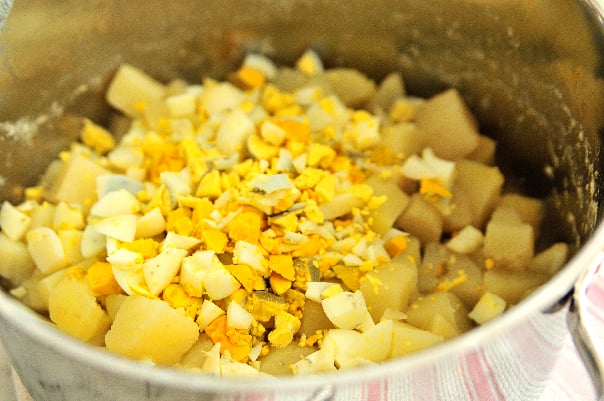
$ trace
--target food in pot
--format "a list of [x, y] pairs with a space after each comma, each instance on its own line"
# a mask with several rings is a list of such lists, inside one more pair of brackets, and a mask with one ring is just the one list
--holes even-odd
[[496, 143], [482, 133], [457, 90], [450, 89], [425, 100], [406, 95], [401, 74], [386, 75], [379, 85], [355, 69], [325, 68], [318, 54], [308, 49], [292, 68], [278, 66], [262, 55], [250, 54], [225, 82], [207, 78], [200, 85], [176, 81], [164, 85], [130, 64], [119, 67], [106, 94], [107, 102], [131, 121], [121, 137], [87, 118], [82, 121], [81, 138], [50, 165], [39, 186], [25, 188], [25, 200], [16, 206], [5, 201], [0, 211], [0, 273], [9, 284], [13, 295], [50, 318], [60, 329], [81, 340], [119, 354], [160, 364], [186, 367], [220, 375], [311, 374], [377, 363], [435, 345], [495, 319], [552, 276], [567, 261], [568, 245], [561, 242], [539, 250], [535, 245], [544, 211], [543, 201], [509, 191], [494, 160]]

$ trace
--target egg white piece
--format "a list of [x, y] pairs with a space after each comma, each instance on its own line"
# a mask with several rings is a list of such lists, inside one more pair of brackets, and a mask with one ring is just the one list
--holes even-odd
[[213, 302], [206, 299], [202, 303], [197, 321], [201, 331], [202, 331], [213, 321], [220, 316], [225, 314], [226, 312], [218, 306]]
[[232, 327], [238, 329], [242, 329], [246, 330], [250, 327], [254, 320], [253, 315], [236, 302], [231, 301], [227, 308], [227, 326]]
[[166, 221], [160, 209], [156, 207], [151, 210], [139, 218], [136, 223], [136, 229], [135, 238], [150, 238], [155, 236], [164, 232], [166, 228]]
[[143, 264], [143, 272], [147, 286], [153, 295], [157, 295], [169, 284], [179, 271], [184, 257], [188, 254], [187, 250], [180, 249], [172, 247], [169, 247], [164, 249], [155, 257], [147, 259]]
[[345, 291], [334, 295], [321, 301], [323, 309], [327, 317], [336, 327], [344, 329], [355, 329], [365, 322], [368, 311], [363, 295], [360, 291], [351, 292]]
[[92, 223], [92, 226], [100, 233], [123, 242], [132, 242], [135, 238], [137, 226], [137, 216], [132, 214], [127, 214], [123, 215], [118, 215], [104, 218]]
[[201, 243], [201, 240], [195, 237], [181, 235], [171, 231], [166, 233], [166, 237], [162, 243], [162, 250], [169, 248], [177, 248], [185, 250], [189, 250], [195, 247]]
[[134, 214], [140, 211], [141, 207], [140, 203], [137, 198], [125, 189], [121, 189], [107, 193], [92, 206], [90, 213], [92, 216], [103, 217], [111, 217], [121, 215]]

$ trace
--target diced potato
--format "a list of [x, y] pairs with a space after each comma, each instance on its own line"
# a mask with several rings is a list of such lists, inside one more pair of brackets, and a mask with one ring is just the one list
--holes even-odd
[[[272, 80], [272, 83], [282, 91], [286, 91], [293, 92], [307, 85], [308, 81], [307, 77], [301, 72], [293, 68], [285, 67], [283, 68], [279, 68], [275, 76]], [[326, 89], [330, 91], [329, 84]]]
[[482, 232], [471, 225], [468, 225], [459, 231], [449, 240], [445, 244], [448, 249], [459, 254], [471, 254], [484, 244], [484, 236]]
[[422, 244], [418, 238], [412, 235], [409, 235], [406, 237], [407, 241], [407, 246], [403, 251], [392, 258], [390, 262], [399, 263], [411, 263], [418, 266], [421, 262], [421, 248]]
[[188, 368], [196, 368], [201, 369], [203, 365], [206, 358], [206, 353], [210, 351], [214, 345], [211, 339], [203, 332], [199, 337], [198, 341], [185, 353], [179, 362], [179, 365]]
[[501, 297], [509, 304], [516, 304], [533, 290], [548, 280], [548, 276], [544, 274], [528, 271], [507, 271], [495, 268], [491, 270], [486, 271], [483, 278], [484, 282], [483, 286], [485, 292], [491, 292]]
[[443, 231], [443, 223], [442, 216], [439, 211], [422, 196], [418, 193], [414, 193], [411, 197], [408, 205], [399, 216], [396, 221], [395, 227], [410, 233], [418, 238], [422, 244], [439, 241]]
[[110, 351], [137, 359], [149, 359], [158, 364], [173, 364], [179, 361], [198, 339], [199, 335], [199, 328], [195, 322], [161, 300], [147, 298], [136, 295], [131, 295], [118, 310], [111, 328], [105, 337], [106, 345]]
[[372, 271], [367, 273], [360, 281], [360, 290], [363, 294], [369, 311], [374, 321], [379, 321], [387, 308], [398, 311], [405, 312], [408, 307], [410, 297], [414, 294], [417, 284], [417, 267], [408, 261], [399, 263], [388, 263], [378, 266]]
[[444, 245], [436, 242], [432, 242], [425, 245], [424, 253], [421, 264], [418, 268], [418, 291], [421, 293], [429, 293], [435, 291], [437, 286], [441, 279], [447, 272], [447, 266], [451, 254]]
[[109, 294], [105, 299], [105, 308], [108, 314], [112, 321], [115, 320], [115, 316], [116, 316], [118, 311], [123, 304], [127, 300], [127, 295], [121, 294]]
[[11, 239], [4, 234], [0, 232], [0, 253], [2, 256], [2, 260], [0, 264], [0, 276], [1, 276], [10, 281], [11, 285], [18, 286], [32, 274], [36, 267], [34, 261], [31, 256], [26, 245], [22, 242]]
[[389, 74], [382, 80], [373, 96], [370, 98], [367, 106], [370, 111], [374, 113], [385, 112], [389, 110], [395, 100], [403, 96], [405, 92], [404, 83], [401, 74], [393, 72]]
[[459, 329], [452, 323], [440, 313], [435, 313], [432, 317], [430, 326], [428, 331], [441, 336], [445, 338], [445, 339], [449, 339], [459, 335]]
[[166, 92], [165, 86], [152, 78], [141, 70], [131, 65], [126, 64], [122, 64], [117, 71], [111, 82], [106, 94], [106, 98], [109, 104], [131, 117], [135, 117], [140, 115], [141, 109], [160, 103]]
[[63, 331], [81, 340], [89, 342], [95, 345], [103, 345], [103, 337], [111, 325], [111, 320], [105, 311], [99, 306], [86, 281], [82, 278], [75, 277], [73, 274], [66, 274], [63, 278], [55, 287], [50, 290], [48, 305], [50, 319]]
[[506, 194], [501, 197], [497, 207], [507, 207], [512, 209], [518, 213], [522, 221], [532, 226], [535, 233], [538, 233], [544, 212], [544, 205], [542, 200], [518, 194]]
[[65, 253], [60, 238], [52, 229], [45, 227], [39, 227], [28, 231], [26, 237], [28, 250], [38, 269], [45, 274], [50, 274], [66, 266], [66, 262]]
[[268, 354], [260, 359], [260, 371], [273, 375], [286, 375], [291, 373], [291, 365], [297, 362], [317, 350], [315, 347], [300, 347], [297, 343], [293, 342], [284, 347], [270, 347], [270, 350]]
[[48, 310], [48, 298], [39, 290], [40, 286], [39, 285], [43, 277], [41, 273], [35, 270], [34, 274], [24, 281], [19, 288], [24, 289], [24, 294], [19, 298], [23, 303], [34, 310], [45, 314]]
[[45, 278], [40, 279], [37, 285], [37, 291], [40, 298], [44, 304], [47, 311], [48, 309], [49, 299], [51, 291], [60, 283], [65, 275], [69, 268], [65, 268], [53, 273], [44, 277]]
[[65, 256], [65, 262], [66, 266], [74, 265], [82, 260], [83, 256], [81, 252], [81, 245], [83, 237], [83, 231], [79, 230], [61, 230], [58, 232], [58, 236], [62, 244]]
[[450, 89], [427, 100], [419, 109], [415, 119], [417, 125], [425, 135], [425, 145], [432, 148], [437, 156], [449, 160], [458, 160], [464, 158], [478, 147], [480, 140], [480, 135], [477, 129], [477, 124], [460, 95], [455, 89]]
[[488, 292], [483, 294], [480, 299], [468, 315], [472, 320], [481, 325], [501, 315], [505, 311], [506, 303], [504, 299], [493, 293]]
[[343, 103], [349, 107], [358, 108], [364, 105], [376, 92], [375, 82], [367, 77], [358, 70], [349, 68], [334, 68], [326, 71], [325, 76], [335, 94], [340, 98]]
[[448, 264], [448, 271], [441, 279], [437, 286], [440, 289], [447, 290], [460, 298], [466, 307], [470, 309], [478, 300], [482, 293], [483, 275], [483, 271], [470, 257], [463, 255], [456, 255], [453, 260]]
[[[419, 297], [412, 302], [407, 312], [407, 322], [412, 325], [425, 330], [430, 331], [445, 338], [449, 338], [464, 333], [473, 326], [467, 316], [467, 311], [461, 300], [454, 294], [450, 292], [443, 292], [424, 295]], [[438, 319], [444, 318], [449, 325], [439, 324]], [[444, 327], [447, 331], [441, 332], [435, 331], [440, 327]]]
[[450, 213], [443, 216], [443, 227], [444, 231], [449, 232], [460, 230], [467, 226], [472, 224], [473, 220], [473, 213], [472, 206], [468, 194], [458, 185], [454, 183], [451, 192], [451, 204]]
[[458, 185], [465, 193], [468, 197], [473, 214], [473, 218], [471, 224], [477, 228], [483, 228], [486, 221], [499, 199], [504, 180], [504, 176], [497, 167], [491, 167], [474, 161], [466, 160], [459, 160], [456, 164], [456, 174], [455, 185]]
[[21, 240], [31, 225], [31, 217], [7, 201], [4, 201], [0, 209], [0, 226], [4, 235], [16, 241]]
[[381, 132], [382, 138], [380, 145], [389, 150], [395, 158], [399, 157], [404, 158], [420, 152], [424, 145], [423, 142], [423, 136], [415, 124], [407, 122], [385, 126]]
[[491, 138], [484, 135], [480, 135], [478, 145], [466, 158], [472, 160], [482, 163], [486, 165], [493, 165], [495, 157], [496, 145], [496, 141]]
[[351, 349], [351, 353], [355, 356], [360, 358], [374, 362], [380, 362], [385, 360], [391, 352], [393, 333], [393, 320], [383, 320], [362, 333], [360, 337], [354, 344]]
[[487, 224], [484, 242], [484, 255], [488, 258], [492, 259], [496, 267], [500, 267], [516, 271], [525, 270], [533, 258], [534, 250], [534, 233], [531, 225], [523, 223], [509, 223], [504, 220], [493, 219]]
[[110, 172], [93, 161], [80, 155], [72, 154], [68, 160], [62, 164], [54, 180], [47, 182], [47, 197], [49, 201], [57, 203], [63, 201], [68, 204], [78, 204], [85, 214], [97, 198], [96, 183], [97, 177]]
[[562, 268], [568, 259], [569, 247], [567, 243], [557, 242], [539, 253], [533, 258], [528, 267], [528, 270], [553, 276], [558, 271]]
[[389, 357], [392, 358], [409, 354], [435, 345], [444, 341], [444, 337], [430, 332], [428, 331], [419, 329], [409, 324], [397, 321], [393, 321], [393, 334], [391, 351]]
[[35, 228], [43, 226], [46, 227], [51, 227], [53, 222], [56, 205], [52, 204], [48, 202], [44, 202], [32, 210], [31, 215], [31, 228]]
[[379, 207], [371, 211], [372, 222], [371, 227], [374, 231], [382, 235], [392, 228], [394, 223], [402, 212], [407, 206], [411, 198], [399, 188], [396, 182], [391, 179], [384, 179], [378, 174], [373, 174], [366, 182], [367, 185], [371, 186], [374, 191], [374, 196], [386, 196], [386, 201]]

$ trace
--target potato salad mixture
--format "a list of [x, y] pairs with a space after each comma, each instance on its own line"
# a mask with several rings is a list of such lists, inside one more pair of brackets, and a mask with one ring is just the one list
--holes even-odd
[[292, 67], [280, 67], [263, 55], [251, 54], [223, 81], [206, 78], [201, 85], [175, 81], [163, 85], [132, 65], [121, 65], [106, 92], [107, 103], [130, 120], [124, 134], [116, 135], [90, 119], [82, 119], [81, 138], [51, 164], [39, 185], [24, 189], [24, 200], [18, 206], [4, 201], [0, 213], [0, 273], [14, 296], [48, 317], [63, 331], [83, 341], [128, 357], [221, 375], [252, 375], [313, 374], [377, 363], [438, 344], [496, 318], [555, 273], [567, 259], [568, 245], [556, 242], [543, 249], [534, 248], [545, 206], [540, 200], [507, 191], [501, 171], [494, 163], [495, 142], [480, 133], [476, 123], [458, 92], [452, 88], [426, 100], [406, 95], [401, 74], [393, 73], [376, 83], [353, 68], [326, 68], [316, 52], [307, 49]]

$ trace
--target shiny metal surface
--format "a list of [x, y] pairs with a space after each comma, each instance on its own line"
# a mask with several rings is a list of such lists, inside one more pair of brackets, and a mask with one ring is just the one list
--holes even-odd
[[522, 332], [522, 322], [554, 304], [570, 290], [582, 271], [596, 259], [604, 242], [604, 229], [600, 223], [602, 211], [602, 132], [604, 125], [603, 40], [601, 4], [595, 1], [543, 0], [383, 0], [374, 2], [329, 0], [236, 0], [196, 2], [132, 1], [15, 1], [0, 34], [0, 198], [17, 199], [24, 185], [36, 183], [50, 159], [77, 136], [73, 121], [84, 114], [100, 122], [108, 122], [113, 112], [104, 104], [102, 94], [112, 72], [121, 62], [136, 64], [161, 81], [181, 77], [193, 82], [204, 76], [221, 77], [236, 65], [246, 51], [258, 51], [289, 64], [308, 46], [315, 48], [329, 65], [346, 65], [361, 69], [378, 79], [394, 69], [403, 72], [407, 91], [424, 97], [451, 85], [459, 89], [478, 118], [483, 131], [498, 140], [500, 161], [518, 178], [513, 184], [548, 201], [547, 232], [550, 238], [567, 240], [575, 245], [573, 259], [552, 280], [499, 320], [439, 347], [377, 367], [306, 379], [290, 378], [277, 381], [216, 380], [209, 377], [150, 367], [86, 347], [49, 328], [40, 318], [0, 291], [0, 332], [18, 368], [36, 400], [87, 399], [164, 400], [227, 399], [238, 394], [275, 393], [305, 399], [319, 389], [352, 385], [361, 380], [387, 380], [394, 375], [407, 375], [409, 380], [429, 373], [431, 367], [471, 351], [478, 344], [487, 345]]
[[597, 390], [601, 401], [604, 400], [604, 345], [600, 341], [596, 330], [591, 322], [588, 318], [588, 290], [602, 266], [604, 259], [603, 253], [598, 260], [586, 269], [584, 271], [577, 280], [574, 291], [574, 295], [571, 302], [568, 315], [568, 325], [577, 349], [583, 360], [592, 378], [593, 383]]

